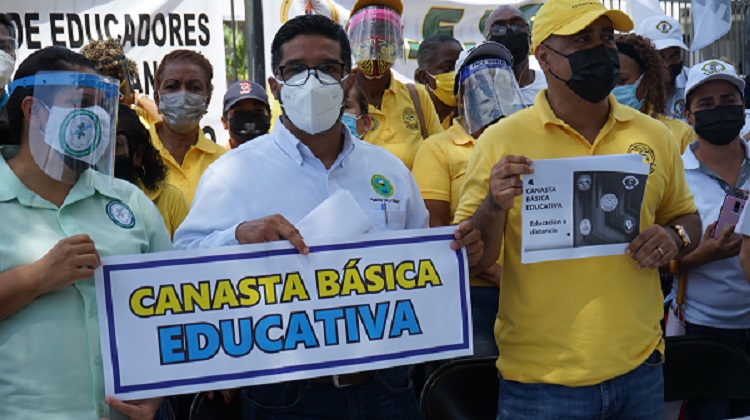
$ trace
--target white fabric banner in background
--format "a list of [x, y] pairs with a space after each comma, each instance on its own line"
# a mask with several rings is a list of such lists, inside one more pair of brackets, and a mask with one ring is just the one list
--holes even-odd
[[694, 35], [691, 47], [691, 51], [696, 51], [709, 45], [728, 33], [731, 27], [731, 9], [730, 0], [692, 0], [693, 28]]
[[223, 95], [226, 91], [224, 41], [221, 8], [211, 7], [203, 0], [54, 0], [4, 1], [2, 11], [9, 14], [18, 26], [20, 42], [18, 64], [35, 51], [48, 46], [59, 45], [77, 51], [92, 39], [121, 38], [126, 56], [136, 62], [141, 83], [141, 91], [153, 98], [153, 79], [158, 65], [164, 55], [176, 49], [190, 49], [201, 53], [212, 63], [214, 74], [213, 83], [214, 91], [207, 113], [200, 126], [210, 125], [215, 131], [221, 145], [228, 137], [220, 122]]
[[630, 16], [634, 23], [634, 28], [637, 30], [642, 22], [649, 17], [660, 15], [666, 15], [660, 4], [659, 0], [627, 0], [626, 11], [629, 16]]

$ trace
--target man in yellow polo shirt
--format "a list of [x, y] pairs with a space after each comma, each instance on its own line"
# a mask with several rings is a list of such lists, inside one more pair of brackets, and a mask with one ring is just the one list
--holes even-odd
[[[416, 152], [424, 139], [443, 130], [438, 116], [429, 95], [423, 86], [411, 85], [414, 90], [413, 94], [405, 84], [395, 79], [390, 68], [397, 58], [402, 57], [404, 45], [401, 18], [403, 7], [401, 0], [358, 0], [351, 11], [351, 16], [347, 26], [353, 55], [357, 64], [356, 75], [357, 82], [365, 93], [369, 106], [368, 112], [376, 121], [375, 127], [365, 135], [364, 141], [383, 147], [399, 157], [406, 166], [411, 169]], [[419, 101], [412, 100], [413, 96]]]
[[[629, 17], [620, 11], [606, 9], [598, 0], [548, 0], [537, 13], [532, 35], [533, 48], [550, 87], [537, 95], [534, 106], [516, 113], [488, 128], [477, 142], [469, 164], [455, 220], [471, 218], [482, 231], [485, 250], [482, 260], [470, 269], [475, 273], [495, 262], [504, 243], [502, 290], [495, 330], [500, 355], [497, 365], [501, 375], [497, 419], [528, 419], [613, 418], [654, 419], [663, 418], [662, 334], [660, 324], [663, 308], [657, 267], [692, 250], [700, 236], [700, 222], [687, 184], [677, 146], [664, 124], [618, 103], [610, 93], [619, 76], [619, 58], [614, 39], [614, 30], [629, 31], [633, 25]], [[640, 233], [620, 256], [521, 264], [521, 175], [533, 173], [533, 160], [624, 153], [642, 153], [651, 166], [640, 216]]]

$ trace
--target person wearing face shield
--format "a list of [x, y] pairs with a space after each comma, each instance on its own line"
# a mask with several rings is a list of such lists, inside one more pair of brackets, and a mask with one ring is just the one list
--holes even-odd
[[665, 124], [669, 128], [678, 144], [682, 154], [686, 147], [695, 140], [695, 133], [692, 128], [681, 120], [677, 120], [666, 116], [668, 73], [659, 52], [647, 38], [631, 33], [618, 36], [617, 41], [620, 64], [620, 78], [612, 93], [621, 104], [629, 106], [655, 118]]
[[[475, 141], [487, 127], [514, 112], [515, 81], [512, 69], [513, 59], [510, 52], [502, 45], [487, 41], [467, 52], [463, 52], [456, 63], [455, 71], [457, 91], [458, 115], [449, 129], [427, 139], [417, 153], [412, 171], [430, 215], [430, 227], [450, 225], [454, 216], [470, 155], [474, 149]], [[493, 330], [498, 306], [498, 291], [501, 268], [497, 263], [471, 280], [471, 292], [474, 356], [498, 356]]]
[[[733, 65], [721, 60], [712, 59], [696, 64], [690, 69], [685, 89], [686, 119], [695, 129], [699, 140], [690, 145], [682, 156], [687, 180], [699, 211], [704, 236], [696, 250], [674, 261], [672, 266], [676, 272], [686, 272], [688, 277], [683, 306], [686, 335], [704, 335], [717, 336], [733, 342], [750, 355], [750, 343], [747, 339], [750, 335], [750, 284], [742, 271], [740, 250], [750, 231], [746, 212], [737, 225], [727, 223], [722, 213], [739, 212], [739, 203], [736, 208], [723, 206], [726, 197], [730, 203], [733, 198], [746, 199], [750, 185], [750, 149], [739, 134], [744, 122], [744, 108], [743, 91], [746, 83], [738, 75]], [[708, 420], [750, 416], [750, 402], [739, 400], [687, 400], [686, 418]], [[675, 280], [672, 292], [676, 296], [679, 283]]]
[[[664, 417], [663, 373], [661, 363], [664, 346], [661, 323], [664, 313], [658, 268], [694, 250], [700, 238], [700, 220], [688, 186], [676, 142], [664, 124], [616, 101], [611, 92], [619, 78], [619, 59], [614, 32], [632, 30], [632, 20], [620, 10], [608, 10], [601, 2], [586, 0], [546, 0], [535, 17], [531, 46], [547, 80], [548, 88], [539, 92], [533, 106], [519, 111], [484, 130], [469, 161], [454, 222], [470, 218], [482, 232], [485, 251], [479, 263], [470, 269], [473, 274], [489, 267], [501, 257], [503, 265], [502, 282], [495, 333], [499, 351], [498, 366], [500, 377], [497, 419], [580, 418], [622, 418], [655, 419]], [[534, 159], [600, 156], [629, 153], [642, 155], [650, 167], [642, 205], [639, 232], [621, 255], [525, 264], [521, 262], [522, 208], [527, 188], [521, 177], [534, 172]], [[618, 399], [608, 399], [609, 391], [616, 389]]]
[[4, 105], [8, 98], [8, 94], [5, 90], [5, 86], [9, 83], [15, 66], [17, 45], [16, 32], [15, 27], [6, 13], [0, 13], [0, 108]]
[[425, 138], [442, 131], [440, 121], [427, 91], [420, 85], [406, 85], [394, 78], [391, 67], [398, 59], [404, 59], [404, 43], [401, 16], [403, 6], [400, 0], [358, 0], [353, 7], [347, 26], [352, 52], [356, 65], [355, 78], [364, 91], [370, 106], [368, 112], [375, 121], [374, 128], [365, 135], [364, 140], [368, 142], [382, 147], [399, 157], [408, 168], [412, 167], [414, 157], [419, 146]]
[[171, 250], [171, 242], [157, 209], [136, 186], [112, 177], [118, 97], [118, 81], [97, 75], [92, 63], [81, 55], [60, 47], [48, 47], [35, 52], [21, 63], [8, 89], [10, 97], [0, 113], [0, 239], [0, 389], [6, 403], [0, 405], [0, 419], [28, 418], [56, 420], [99, 419], [119, 412], [130, 418], [153, 418], [161, 398], [126, 403], [105, 395], [99, 340], [100, 333], [94, 284], [94, 271], [101, 263], [101, 257]]
[[499, 43], [504, 46], [510, 51], [513, 58], [513, 72], [517, 82], [518, 90], [515, 100], [516, 108], [523, 108], [533, 105], [535, 97], [540, 90], [546, 88], [547, 84], [542, 70], [534, 70], [529, 67], [530, 37], [530, 28], [525, 16], [517, 7], [509, 5], [500, 5], [487, 18], [485, 26], [485, 39]]
[[257, 83], [246, 81], [237, 81], [230, 86], [224, 96], [224, 108], [221, 120], [224, 127], [229, 133], [229, 147], [233, 149], [248, 141], [268, 133], [270, 126], [270, 118], [271, 112], [267, 95], [265, 89]]
[[187, 50], [175, 50], [166, 55], [158, 66], [154, 79], [155, 101], [163, 120], [149, 126], [152, 141], [162, 157], [169, 170], [167, 181], [181, 190], [187, 201], [191, 204], [201, 176], [208, 166], [220, 157], [227, 149], [207, 139], [199, 124], [206, 111], [211, 98], [213, 70], [209, 61], [198, 52]]
[[[175, 234], [175, 247], [188, 249], [289, 240], [302, 255], [311, 252], [294, 225], [331, 195], [342, 190], [348, 191], [371, 221], [372, 232], [424, 228], [428, 226], [428, 214], [411, 173], [396, 157], [382, 148], [354, 139], [347, 126], [342, 123], [345, 101], [354, 82], [350, 75], [351, 53], [345, 30], [325, 16], [303, 15], [289, 20], [276, 33], [271, 46], [273, 74], [268, 81], [274, 95], [281, 105], [283, 114], [272, 133], [228, 153], [206, 170], [187, 218]], [[419, 419], [420, 415], [415, 394], [404, 367], [399, 367], [242, 388], [244, 418], [344, 418]], [[453, 249], [465, 245], [470, 260], [477, 258], [478, 233], [470, 222], [457, 227]], [[392, 199], [383, 202], [386, 195]]]
[[668, 95], [666, 107], [666, 117], [685, 121], [685, 105], [684, 92], [688, 77], [688, 68], [683, 65], [683, 51], [690, 51], [684, 42], [680, 22], [670, 16], [652, 16], [643, 20], [637, 29], [635, 33], [651, 40], [661, 56], [668, 73]]
[[451, 36], [443, 34], [436, 34], [428, 37], [420, 43], [417, 53], [417, 68], [414, 74], [414, 81], [425, 86], [431, 98], [443, 129], [449, 129], [453, 121], [456, 104], [456, 97], [454, 92], [455, 78], [455, 65], [460, 53], [464, 50], [460, 42]]

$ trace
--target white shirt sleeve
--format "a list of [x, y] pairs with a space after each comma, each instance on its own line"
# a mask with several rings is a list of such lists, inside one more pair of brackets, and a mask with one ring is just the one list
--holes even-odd
[[406, 220], [405, 225], [405, 229], [417, 229], [429, 227], [429, 214], [423, 200], [418, 186], [413, 176], [409, 172], [408, 177], [411, 184], [411, 194], [407, 208]]
[[232, 193], [220, 175], [210, 166], [204, 173], [199, 182], [191, 208], [186, 218], [174, 234], [174, 249], [187, 249], [208, 248], [239, 244], [234, 233], [241, 222], [241, 218], [235, 209], [239, 205], [236, 194]]

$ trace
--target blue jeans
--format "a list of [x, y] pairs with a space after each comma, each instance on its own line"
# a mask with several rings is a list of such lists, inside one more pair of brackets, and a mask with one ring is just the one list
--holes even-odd
[[[740, 400], [718, 399], [704, 399], [700, 400], [688, 400], [686, 407], [686, 416], [688, 420], [707, 420], [733, 418], [746, 416], [750, 415], [750, 401]], [[750, 355], [750, 329], [727, 329], [717, 328], [699, 325], [686, 322], [686, 335], [704, 335], [720, 337], [734, 343]]]
[[396, 367], [377, 371], [373, 379], [354, 385], [338, 388], [328, 384], [317, 383], [313, 380], [302, 380], [242, 388], [243, 419], [248, 420], [272, 419], [277, 420], [318, 419], [347, 419], [420, 420], [419, 408], [415, 393], [405, 367]]
[[510, 381], [500, 378], [500, 384], [497, 419], [527, 419], [531, 420], [558, 419], [636, 419], [651, 420], [664, 418], [664, 394], [662, 360], [660, 353], [655, 351], [645, 362], [635, 369], [625, 374], [592, 386], [572, 387], [550, 384], [529, 384]]
[[498, 350], [494, 334], [494, 326], [497, 315], [499, 302], [499, 290], [495, 287], [490, 287], [470, 286], [473, 338], [474, 356], [498, 356]]

